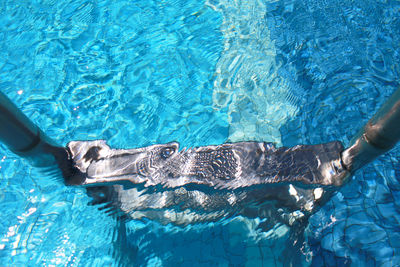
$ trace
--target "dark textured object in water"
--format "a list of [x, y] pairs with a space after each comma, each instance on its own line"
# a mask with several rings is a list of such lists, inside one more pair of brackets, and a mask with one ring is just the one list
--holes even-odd
[[[84, 179], [78, 179], [79, 184], [85, 185], [129, 181], [137, 185], [142, 184], [147, 187], [160, 185], [165, 188], [171, 188], [185, 186], [203, 185], [215, 189], [237, 189], [264, 184], [293, 183], [305, 186], [327, 186], [331, 185], [340, 186], [349, 173], [342, 166], [340, 154], [344, 149], [340, 141], [317, 145], [300, 145], [290, 148], [282, 147], [277, 149], [272, 143], [245, 142], [231, 143], [215, 146], [208, 146], [179, 150], [179, 143], [173, 143], [154, 145], [142, 148], [124, 150], [112, 149], [102, 140], [96, 141], [72, 141], [67, 146], [75, 167], [79, 170]], [[70, 182], [74, 184], [74, 178]]]
[[[68, 149], [77, 171], [77, 177], [71, 179], [70, 182], [78, 182], [83, 185], [113, 185], [112, 189], [103, 187], [88, 189], [97, 202], [109, 202], [121, 209], [133, 218], [147, 217], [164, 223], [187, 224], [197, 222], [212, 221], [235, 214], [250, 217], [263, 217], [275, 222], [282, 220], [291, 225], [297, 219], [311, 213], [325, 197], [326, 189], [332, 186], [340, 186], [349, 173], [341, 166], [340, 154], [343, 150], [342, 144], [338, 142], [316, 145], [301, 145], [290, 148], [283, 147], [277, 148], [270, 143], [244, 142], [179, 150], [179, 143], [172, 143], [127, 150], [110, 149], [102, 139], [96, 141], [73, 141], [68, 144]], [[100, 195], [107, 196], [107, 199], [98, 199]], [[126, 184], [124, 186], [114, 184]]]

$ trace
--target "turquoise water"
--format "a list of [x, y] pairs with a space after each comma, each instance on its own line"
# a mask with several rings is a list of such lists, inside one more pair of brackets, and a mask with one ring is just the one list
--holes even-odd
[[[345, 3], [335, 0], [281, 1], [66, 1], [3, 1], [0, 5], [0, 90], [5, 93], [33, 120], [52, 137], [63, 145], [72, 140], [105, 139], [114, 148], [129, 148], [178, 140], [183, 147], [223, 143], [227, 141], [254, 140], [272, 141], [280, 145], [311, 144], [339, 140], [346, 145], [356, 132], [399, 85], [400, 69], [400, 1], [356, 1]], [[280, 266], [292, 261], [306, 265], [396, 266], [400, 264], [400, 190], [399, 147], [364, 168], [319, 211], [311, 217], [299, 250], [290, 250], [290, 227], [278, 225], [268, 232], [262, 231], [262, 218], [252, 220], [238, 217], [216, 223], [194, 225], [183, 228], [150, 221], [130, 221], [124, 226], [96, 206], [87, 205], [92, 201], [83, 188], [67, 187], [41, 173], [0, 145], [0, 266], [105, 266]]]

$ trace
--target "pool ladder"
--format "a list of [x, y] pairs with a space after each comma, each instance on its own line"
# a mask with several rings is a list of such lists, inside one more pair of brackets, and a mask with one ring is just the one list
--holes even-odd
[[[14, 105], [7, 96], [0, 92], [0, 141], [7, 145], [9, 149], [18, 155], [29, 159], [34, 165], [51, 168], [55, 166], [59, 167], [63, 173], [64, 178], [69, 179], [74, 170], [71, 168], [72, 160], [66, 149], [55, 142], [49, 137]], [[385, 153], [394, 147], [400, 138], [400, 87], [393, 94], [378, 111], [356, 135], [350, 143], [349, 147], [341, 153], [342, 164], [351, 175], [354, 172], [370, 162], [380, 155]], [[68, 181], [71, 184], [79, 184], [79, 182]]]

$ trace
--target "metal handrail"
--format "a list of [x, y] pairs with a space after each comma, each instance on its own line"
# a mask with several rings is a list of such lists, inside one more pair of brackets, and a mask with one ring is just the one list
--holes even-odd
[[354, 172], [370, 162], [380, 155], [385, 153], [394, 147], [400, 139], [400, 87], [392, 95], [378, 111], [356, 135], [351, 142], [349, 147], [342, 152], [342, 160], [344, 165], [350, 172]]
[[[0, 92], [0, 141], [6, 144], [11, 151], [20, 156], [28, 158], [37, 166], [57, 166], [61, 169], [68, 184], [80, 184], [82, 177], [77, 176], [78, 171], [73, 166], [72, 160], [66, 148], [57, 145], [55, 141], [50, 138], [37, 126], [14, 105], [9, 98]], [[358, 133], [353, 139], [349, 147], [341, 153], [342, 164], [350, 174], [367, 164], [380, 155], [387, 152], [396, 145], [400, 138], [400, 87], [386, 102], [379, 110]], [[336, 185], [344, 184], [341, 182]]]

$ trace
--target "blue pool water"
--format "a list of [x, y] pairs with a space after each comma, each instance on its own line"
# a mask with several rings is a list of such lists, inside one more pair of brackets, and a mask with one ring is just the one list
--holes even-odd
[[[6, 94], [33, 120], [61, 145], [73, 140], [105, 139], [112, 148], [129, 148], [178, 140], [184, 146], [219, 144], [229, 141], [250, 140], [273, 141], [279, 145], [314, 144], [340, 139], [346, 146], [357, 131], [399, 85], [400, 69], [400, 1], [338, 0], [239, 1], [219, 0], [197, 1], [66, 1], [44, 0], [40, 1], [1, 1], [0, 10], [0, 90]], [[184, 228], [171, 225], [164, 226], [152, 221], [130, 221], [123, 225], [91, 203], [83, 188], [65, 186], [35, 169], [0, 145], [0, 266], [282, 266], [292, 262], [306, 266], [395, 266], [400, 264], [400, 146], [360, 170], [324, 207], [311, 217], [300, 246], [291, 248], [290, 227], [278, 224], [270, 231], [262, 231], [262, 218], [252, 219], [237, 217], [215, 223], [192, 225]]]

